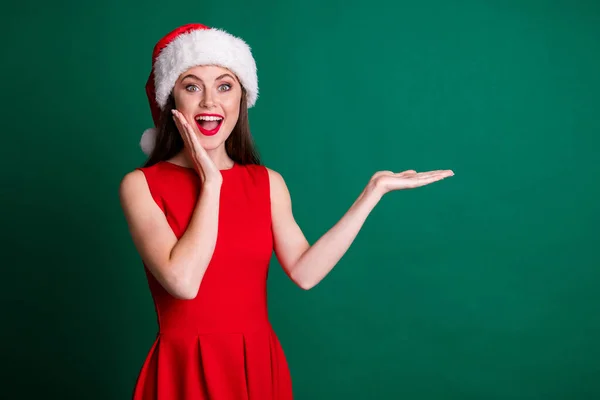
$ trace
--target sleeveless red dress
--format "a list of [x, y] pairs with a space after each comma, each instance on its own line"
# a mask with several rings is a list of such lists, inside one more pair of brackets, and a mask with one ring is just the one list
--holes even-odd
[[[158, 334], [140, 370], [133, 393], [133, 400], [292, 400], [292, 383], [284, 352], [268, 318], [266, 288], [269, 264], [273, 248], [268, 170], [263, 166], [236, 164], [233, 168], [221, 171], [223, 176], [220, 200], [218, 235], [213, 256], [203, 278], [196, 298], [189, 300], [176, 299], [167, 292], [144, 265], [158, 320]], [[201, 182], [195, 170], [163, 161], [149, 167], [139, 168], [145, 175], [153, 199], [163, 212], [177, 238], [182, 236], [189, 222], [199, 195]]]

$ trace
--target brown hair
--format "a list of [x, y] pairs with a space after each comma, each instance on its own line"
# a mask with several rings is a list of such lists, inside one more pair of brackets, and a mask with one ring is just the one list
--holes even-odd
[[[233, 161], [239, 164], [252, 164], [261, 165], [260, 157], [254, 143], [250, 132], [247, 105], [246, 90], [242, 87], [242, 93], [238, 120], [230, 135], [226, 140], [225, 145], [226, 152]], [[171, 110], [175, 108], [175, 101], [172, 93], [160, 114], [158, 130], [154, 148], [142, 167], [149, 167], [161, 161], [165, 161], [171, 158], [181, 151], [184, 147], [184, 142], [174, 122]]]

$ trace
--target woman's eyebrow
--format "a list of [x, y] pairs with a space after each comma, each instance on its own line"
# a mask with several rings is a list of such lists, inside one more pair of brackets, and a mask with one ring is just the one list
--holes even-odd
[[[183, 80], [187, 78], [190, 78], [203, 82], [200, 78], [193, 74], [188, 74], [181, 79]], [[235, 80], [234, 77], [227, 73], [225, 73], [216, 78], [216, 80], [219, 80], [225, 77], [230, 77], [230, 78]]]

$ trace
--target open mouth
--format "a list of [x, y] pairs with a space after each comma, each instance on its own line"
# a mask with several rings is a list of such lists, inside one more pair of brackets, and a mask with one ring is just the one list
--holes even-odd
[[210, 136], [215, 135], [219, 130], [224, 120], [223, 116], [213, 114], [209, 115], [210, 114], [202, 114], [197, 116], [195, 120], [198, 127], [200, 131], [203, 135]]

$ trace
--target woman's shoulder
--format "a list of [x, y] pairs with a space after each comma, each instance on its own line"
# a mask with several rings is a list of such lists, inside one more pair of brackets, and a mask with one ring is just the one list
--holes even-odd
[[120, 183], [120, 190], [125, 190], [131, 187], [136, 187], [144, 183], [145, 183], [145, 172], [143, 167], [137, 167], [132, 170], [128, 172], [126, 172], [124, 176], [122, 176]]
[[270, 181], [280, 181], [284, 179], [279, 172], [263, 164], [239, 164], [241, 167], [256, 173], [267, 175]]
[[284, 197], [284, 198], [289, 196], [289, 192], [284, 178], [282, 174], [278, 171], [269, 167], [265, 166], [263, 167], [267, 172], [269, 180], [269, 184], [271, 193], [271, 197]]
[[264, 174], [268, 176], [270, 182], [271, 181], [279, 181], [283, 179], [280, 173], [272, 168], [267, 166], [263, 164], [258, 164], [260, 165], [253, 165], [253, 168], [260, 169], [262, 170]]
[[126, 195], [130, 193], [136, 193], [149, 191], [152, 192], [153, 190], [150, 186], [156, 186], [155, 182], [160, 181], [158, 174], [161, 167], [161, 163], [157, 163], [149, 166], [142, 166], [136, 167], [123, 175], [119, 185], [119, 191], [122, 195]]
[[137, 167], [127, 172], [122, 176], [120, 184], [122, 188], [124, 186], [136, 186], [141, 184], [146, 183], [147, 176], [157, 169], [156, 165], [146, 167], [144, 166]]
[[283, 178], [281, 174], [277, 171], [272, 168], [265, 166], [264, 167], [264, 168], [267, 172], [271, 180], [283, 180]]
[[119, 198], [123, 208], [127, 209], [129, 204], [135, 204], [141, 196], [143, 196], [148, 193], [149, 189], [144, 172], [137, 168], [127, 173], [120, 180], [118, 191]]
[[279, 172], [274, 169], [263, 164], [247, 163], [249, 164], [239, 164], [240, 169], [246, 170], [249, 174], [255, 177], [259, 181], [269, 185], [271, 192], [280, 190], [281, 187], [286, 185], [285, 184], [283, 177]]

